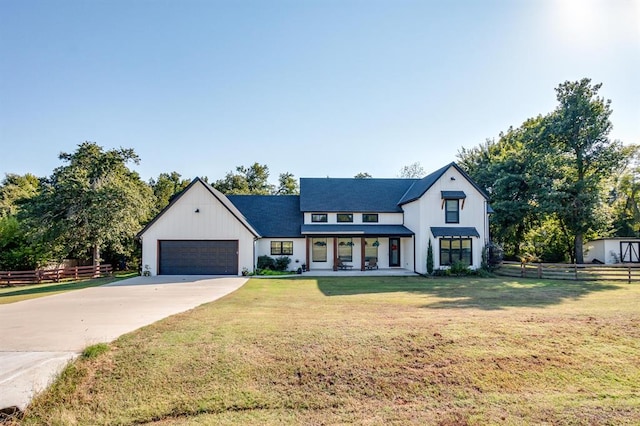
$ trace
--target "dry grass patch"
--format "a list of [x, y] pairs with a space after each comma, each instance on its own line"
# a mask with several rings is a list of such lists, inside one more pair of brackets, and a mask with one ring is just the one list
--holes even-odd
[[240, 290], [216, 302], [170, 318], [123, 337], [110, 345], [110, 350], [92, 359], [83, 359], [70, 366], [52, 388], [35, 400], [27, 411], [24, 424], [356, 424], [586, 424], [640, 424], [640, 285], [615, 284], [455, 279], [434, 280], [415, 277], [393, 278], [357, 278], [252, 280]]

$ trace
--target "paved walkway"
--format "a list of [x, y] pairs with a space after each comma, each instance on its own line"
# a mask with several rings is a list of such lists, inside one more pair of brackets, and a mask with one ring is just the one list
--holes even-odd
[[109, 342], [122, 335], [171, 315], [185, 311], [227, 295], [243, 285], [247, 279], [236, 277], [185, 276], [158, 276], [154, 277], [138, 277], [98, 287], [89, 288], [0, 306], [0, 409], [13, 406], [24, 409], [35, 393], [44, 389], [69, 361], [75, 358], [86, 347], [96, 343]]

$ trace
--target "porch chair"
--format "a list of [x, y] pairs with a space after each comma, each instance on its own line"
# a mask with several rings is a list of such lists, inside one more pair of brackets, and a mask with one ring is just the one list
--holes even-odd
[[337, 264], [336, 262], [337, 269], [341, 270], [345, 270], [353, 268], [353, 265], [347, 264], [343, 262], [341, 258], [337, 258]]
[[365, 267], [367, 270], [378, 269], [377, 260], [377, 258], [371, 258], [365, 266]]

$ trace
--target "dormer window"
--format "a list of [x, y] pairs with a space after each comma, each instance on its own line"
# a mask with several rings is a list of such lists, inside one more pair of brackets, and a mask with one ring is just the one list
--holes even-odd
[[328, 220], [328, 215], [325, 213], [315, 213], [311, 215], [311, 220], [312, 222], [321, 223], [326, 223]]
[[337, 222], [342, 223], [349, 222], [347, 223], [353, 222], [353, 214], [349, 213], [340, 213], [338, 214], [337, 215]]
[[362, 214], [362, 222], [365, 223], [378, 223], [378, 214], [368, 214], [364, 213], [366, 214]]

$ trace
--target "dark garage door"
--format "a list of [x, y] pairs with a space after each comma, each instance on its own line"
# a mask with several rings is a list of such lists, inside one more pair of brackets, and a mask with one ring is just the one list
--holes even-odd
[[167, 240], [159, 242], [159, 274], [164, 275], [238, 275], [238, 241], [216, 240]]

